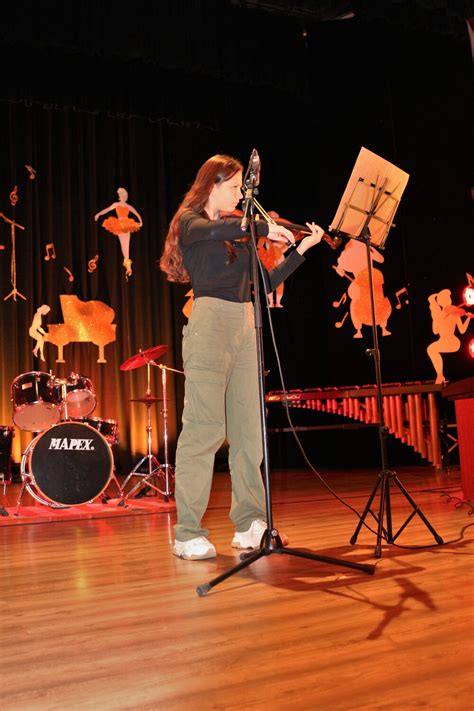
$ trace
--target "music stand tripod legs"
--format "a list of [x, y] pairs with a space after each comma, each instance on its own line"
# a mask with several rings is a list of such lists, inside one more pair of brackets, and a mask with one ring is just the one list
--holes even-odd
[[[352, 537], [349, 543], [354, 544], [369, 512], [377, 522], [377, 535], [374, 556], [380, 559], [382, 552], [381, 542], [384, 538], [388, 544], [392, 544], [415, 516], [418, 515], [439, 545], [443, 544], [443, 540], [430, 523], [398, 478], [395, 472], [389, 469], [388, 464], [387, 438], [388, 432], [385, 422], [382, 389], [382, 382], [380, 356], [378, 340], [372, 267], [371, 244], [371, 237], [368, 222], [374, 211], [370, 211], [359, 237], [353, 238], [365, 242], [367, 253], [367, 262], [371, 311], [373, 342], [373, 347], [365, 352], [374, 359], [376, 380], [377, 400], [379, 415], [379, 436], [381, 451], [382, 470], [372, 491]], [[390, 496], [390, 487], [391, 481], [395, 484], [412, 507], [412, 511], [394, 536], [392, 522], [392, 512]], [[377, 514], [372, 511], [371, 505], [380, 487], [380, 493], [379, 510]], [[383, 525], [386, 518], [386, 526]]]

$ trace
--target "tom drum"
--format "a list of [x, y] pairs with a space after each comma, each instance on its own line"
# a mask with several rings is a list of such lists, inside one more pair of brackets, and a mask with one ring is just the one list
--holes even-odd
[[67, 407], [67, 418], [81, 418], [86, 417], [92, 413], [96, 406], [96, 398], [93, 384], [90, 378], [72, 372], [71, 375], [64, 380], [56, 379], [56, 386], [58, 391], [58, 395], [65, 403]]
[[114, 445], [118, 443], [118, 435], [119, 431], [118, 422], [112, 419], [103, 419], [95, 417], [93, 418], [85, 418], [84, 422], [100, 432], [105, 438], [109, 445]]
[[34, 371], [19, 375], [11, 383], [11, 398], [13, 405], [12, 419], [16, 426], [23, 430], [34, 432], [40, 432], [57, 423], [61, 415], [60, 407], [61, 401], [55, 385], [53, 376], [47, 373]]

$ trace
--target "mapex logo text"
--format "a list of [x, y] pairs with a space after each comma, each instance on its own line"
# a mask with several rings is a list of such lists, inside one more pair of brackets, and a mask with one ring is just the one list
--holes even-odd
[[86, 450], [90, 451], [95, 449], [94, 446], [91, 446], [93, 439], [58, 438], [52, 438], [49, 449], [58, 450]]

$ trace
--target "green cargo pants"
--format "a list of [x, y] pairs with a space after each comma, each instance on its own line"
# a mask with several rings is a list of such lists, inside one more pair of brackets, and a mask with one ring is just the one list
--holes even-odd
[[176, 452], [175, 491], [177, 509], [176, 540], [185, 541], [198, 536], [208, 536], [208, 530], [202, 527], [201, 520], [208, 506], [212, 482], [215, 455], [227, 437], [229, 445], [229, 465], [232, 483], [232, 500], [230, 516], [238, 532], [247, 530], [254, 519], [266, 519], [264, 488], [260, 468], [263, 456], [259, 401], [256, 341], [253, 307], [252, 303], [236, 303], [209, 297], [200, 297], [195, 300], [188, 324], [183, 331], [183, 360], [185, 375], [185, 397], [182, 421], [183, 425]]

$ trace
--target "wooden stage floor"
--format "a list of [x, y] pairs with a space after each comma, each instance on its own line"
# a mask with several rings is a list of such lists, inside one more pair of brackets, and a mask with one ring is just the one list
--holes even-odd
[[[264, 558], [214, 588], [206, 597], [198, 597], [194, 589], [239, 562], [239, 552], [229, 547], [233, 532], [228, 516], [230, 498], [229, 475], [217, 472], [206, 521], [219, 554], [215, 560], [192, 562], [179, 560], [171, 552], [175, 512], [1, 527], [1, 710], [6, 711], [99, 709], [236, 710], [259, 709], [386, 710], [437, 709], [463, 711], [473, 708], [473, 583], [474, 521], [467, 506], [441, 492], [460, 496], [459, 473], [436, 473], [430, 468], [420, 467], [396, 472], [434, 528], [450, 544], [439, 547], [417, 515], [396, 542], [409, 546], [429, 546], [416, 550], [384, 544], [380, 560], [373, 558], [375, 535], [363, 529], [355, 546], [348, 544], [358, 520], [305, 471], [272, 473], [274, 523], [289, 536], [291, 546], [334, 558], [376, 564], [375, 575], [276, 553]], [[377, 471], [326, 472], [330, 485], [361, 512], [376, 481]], [[411, 510], [396, 486], [391, 495], [395, 531]], [[13, 485], [2, 505], [14, 503], [17, 485]]]

